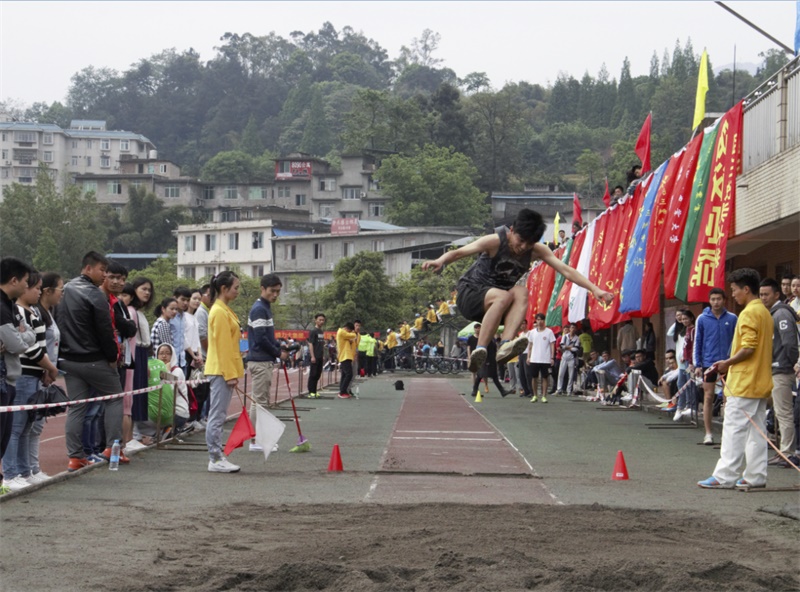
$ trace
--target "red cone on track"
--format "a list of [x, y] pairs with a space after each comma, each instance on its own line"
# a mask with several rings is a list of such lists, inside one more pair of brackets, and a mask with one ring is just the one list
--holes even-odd
[[333, 448], [328, 468], [328, 472], [339, 472], [343, 471], [343, 466], [339, 447], [336, 443]]
[[624, 457], [622, 451], [618, 451], [614, 468], [612, 475], [612, 480], [629, 480], [629, 476]]

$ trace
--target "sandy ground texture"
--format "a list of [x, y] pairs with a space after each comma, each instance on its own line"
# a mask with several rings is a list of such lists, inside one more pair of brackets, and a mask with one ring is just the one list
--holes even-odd
[[[235, 475], [208, 474], [202, 434], [192, 437], [184, 450], [144, 450], [116, 473], [97, 465], [0, 502], [0, 591], [5, 592], [286, 590], [290, 591], [631, 590], [800, 590], [799, 520], [780, 515], [782, 507], [796, 510], [800, 493], [785, 490], [799, 481], [793, 471], [770, 468], [769, 485], [782, 491], [751, 493], [700, 490], [694, 482], [707, 476], [720, 452], [698, 445], [697, 429], [649, 429], [668, 422], [640, 412], [608, 412], [562, 398], [537, 406], [519, 398], [491, 396], [479, 406], [457, 393], [470, 386], [467, 379], [432, 381], [410, 377], [405, 392], [394, 392], [390, 378], [362, 382], [360, 400], [300, 400], [303, 430], [314, 445], [308, 454], [287, 453], [298, 436], [289, 422], [278, 452], [268, 459], [240, 448], [230, 456], [243, 470]], [[610, 480], [616, 450], [624, 448], [631, 480]], [[340, 444], [345, 470], [341, 473], [326, 472], [333, 444]], [[484, 469], [486, 458], [499, 459], [490, 470]], [[392, 460], [400, 458], [402, 472], [395, 471]]]

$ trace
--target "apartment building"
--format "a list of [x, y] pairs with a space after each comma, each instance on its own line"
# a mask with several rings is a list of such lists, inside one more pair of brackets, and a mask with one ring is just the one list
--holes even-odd
[[29, 184], [34, 183], [41, 163], [46, 164], [58, 188], [62, 190], [74, 175], [93, 174], [103, 176], [112, 176], [119, 173], [121, 161], [126, 158], [146, 158], [154, 146], [144, 135], [125, 131], [107, 130], [105, 121], [83, 120], [73, 120], [68, 130], [55, 125], [12, 121], [6, 116], [0, 115], [0, 190], [14, 183]]

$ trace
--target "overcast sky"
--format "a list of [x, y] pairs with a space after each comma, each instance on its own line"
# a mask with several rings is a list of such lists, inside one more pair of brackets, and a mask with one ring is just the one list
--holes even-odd
[[[618, 78], [623, 58], [628, 55], [634, 76], [647, 73], [654, 49], [660, 57], [666, 47], [671, 54], [678, 38], [682, 44], [690, 37], [698, 55], [706, 46], [714, 67], [732, 63], [736, 44], [737, 63], [759, 63], [758, 53], [776, 46], [711, 1], [677, 2], [502, 2], [498, 1], [420, 2], [399, 1], [249, 2], [109, 2], [28, 2], [0, 0], [0, 99], [13, 99], [24, 103], [64, 101], [72, 75], [88, 65], [124, 70], [137, 61], [168, 48], [197, 50], [203, 60], [211, 59], [222, 35], [227, 32], [263, 35], [273, 32], [288, 39], [292, 30], [315, 31], [327, 20], [338, 30], [348, 25], [378, 42], [393, 58], [427, 27], [442, 35], [437, 56], [460, 77], [474, 71], [486, 72], [496, 88], [507, 82], [522, 80], [545, 85], [554, 81], [561, 70], [580, 78], [587, 69], [594, 76], [605, 62], [612, 77]], [[791, 47], [793, 43], [797, 7], [794, 1], [774, 2], [727, 2], [732, 8]]]

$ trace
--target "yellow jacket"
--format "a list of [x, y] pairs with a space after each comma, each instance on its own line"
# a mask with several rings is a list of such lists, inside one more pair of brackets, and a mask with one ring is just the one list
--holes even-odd
[[772, 372], [772, 341], [774, 325], [771, 315], [759, 298], [754, 298], [739, 315], [731, 348], [731, 357], [744, 348], [754, 349], [754, 353], [746, 360], [730, 367], [728, 371], [726, 395], [747, 398], [765, 398], [770, 397], [773, 389]]
[[414, 326], [417, 331], [421, 330], [423, 325], [423, 320], [422, 316], [417, 316], [419, 317], [416, 317], [414, 322]]
[[339, 328], [336, 335], [337, 348], [338, 352], [338, 361], [340, 362], [354, 359], [357, 345], [357, 334], [354, 332], [350, 332], [343, 328]]
[[239, 342], [241, 337], [238, 317], [228, 306], [218, 299], [214, 303], [210, 310], [208, 322], [208, 343], [207, 358], [204, 371], [205, 375], [222, 376], [226, 381], [245, 376]]
[[411, 338], [411, 333], [410, 328], [408, 324], [404, 322], [401, 326], [400, 329], [400, 337], [403, 341], [407, 341]]
[[426, 315], [426, 319], [427, 319], [429, 323], [434, 323], [438, 322], [438, 318], [437, 318], [435, 310], [433, 308], [429, 308]]
[[386, 347], [390, 349], [393, 348], [397, 347], [397, 340], [396, 335], [394, 332], [390, 332], [387, 337], [386, 342]]
[[438, 313], [441, 316], [448, 315], [450, 314], [450, 310], [447, 302], [446, 301], [442, 301], [441, 305], [439, 306]]

